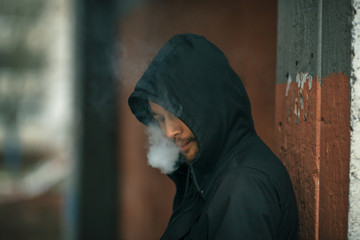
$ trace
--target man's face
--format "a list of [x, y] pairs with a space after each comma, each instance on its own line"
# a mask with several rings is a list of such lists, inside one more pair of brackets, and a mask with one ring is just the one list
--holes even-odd
[[164, 133], [170, 140], [174, 141], [177, 146], [179, 146], [180, 150], [184, 156], [187, 163], [190, 163], [195, 157], [199, 150], [198, 143], [194, 135], [190, 129], [186, 125], [186, 124], [169, 112], [159, 105], [150, 101], [149, 100], [149, 104], [154, 118], [159, 124], [161, 128]]

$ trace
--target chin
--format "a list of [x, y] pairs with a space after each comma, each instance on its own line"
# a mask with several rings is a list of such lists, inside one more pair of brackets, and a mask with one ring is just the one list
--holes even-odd
[[183, 153], [184, 158], [185, 162], [189, 164], [193, 159], [195, 159], [196, 156], [198, 152], [197, 149], [192, 148], [187, 151], [188, 152]]
[[184, 154], [184, 158], [185, 162], [189, 164], [195, 157], [190, 154], [186, 154], [185, 156]]

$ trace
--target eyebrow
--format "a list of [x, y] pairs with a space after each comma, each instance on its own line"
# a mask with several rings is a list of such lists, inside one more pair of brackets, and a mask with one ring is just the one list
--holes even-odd
[[161, 116], [161, 114], [154, 112], [151, 110], [150, 112], [152, 116], [157, 116], [155, 115]]

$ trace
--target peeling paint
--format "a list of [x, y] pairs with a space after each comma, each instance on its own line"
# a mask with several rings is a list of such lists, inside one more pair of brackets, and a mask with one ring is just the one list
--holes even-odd
[[296, 77], [296, 81], [298, 84], [299, 89], [301, 90], [303, 89], [305, 84], [306, 84], [307, 81], [308, 83], [309, 90], [311, 90], [312, 86], [313, 77], [309, 73], [297, 72]]
[[305, 73], [299, 72], [301, 73], [297, 73], [296, 77], [296, 81], [298, 84], [299, 89], [303, 89], [304, 85], [305, 84], [307, 80], [306, 77], [308, 74], [309, 73]]
[[[301, 115], [301, 111], [304, 111], [305, 107], [305, 102], [309, 102], [309, 92], [312, 88], [313, 75], [312, 77], [312, 75], [308, 73], [298, 72], [296, 75], [297, 91], [298, 95], [295, 99], [295, 101], [293, 113], [294, 113], [299, 119]], [[290, 74], [289, 74], [286, 88], [286, 92], [285, 96], [288, 97], [290, 88], [291, 88], [292, 84], [292, 79]], [[304, 119], [308, 118], [307, 117], [307, 112], [304, 112]], [[306, 84], [307, 83], [308, 83], [306, 91], [304, 91]], [[307, 96], [305, 100], [303, 96]], [[297, 105], [300, 104], [300, 106]]]
[[302, 93], [299, 93], [300, 100], [301, 108], [302, 109], [304, 109], [304, 103]]
[[289, 73], [288, 78], [286, 91], [286, 95], [285, 95], [287, 98], [288, 94], [289, 88], [292, 81], [291, 75]]
[[309, 86], [309, 90], [311, 90], [312, 86], [313, 77], [309, 74], [308, 76], [309, 82], [308, 81]]

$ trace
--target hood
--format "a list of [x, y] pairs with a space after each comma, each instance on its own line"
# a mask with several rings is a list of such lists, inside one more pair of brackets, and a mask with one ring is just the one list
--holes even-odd
[[209, 170], [216, 166], [216, 161], [238, 143], [245, 134], [254, 130], [249, 99], [241, 80], [230, 66], [226, 57], [216, 46], [203, 37], [195, 34], [181, 34], [173, 37], [162, 47], [136, 85], [134, 91], [129, 98], [129, 106], [138, 120], [147, 125], [153, 120], [148, 103], [149, 100], [160, 105], [184, 122], [194, 134], [199, 144], [199, 152], [197, 156], [191, 163], [195, 168], [202, 170]]

